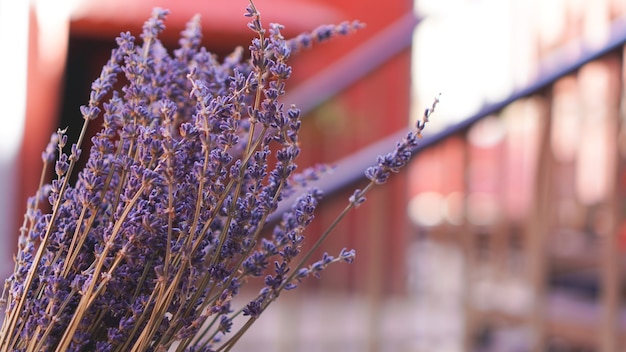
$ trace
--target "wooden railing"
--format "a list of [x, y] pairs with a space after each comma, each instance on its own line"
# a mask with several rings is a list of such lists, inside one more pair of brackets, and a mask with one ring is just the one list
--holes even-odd
[[[582, 42], [575, 42], [557, 51], [545, 63], [534, 82], [515, 91], [505, 99], [485, 106], [477, 113], [437, 133], [426, 136], [416, 150], [418, 165], [423, 154], [436, 153], [446, 156], [442, 150], [454, 140], [456, 151], [463, 161], [463, 174], [453, 179], [463, 197], [462, 224], [444, 223], [434, 226], [413, 228], [431, 240], [460, 248], [463, 257], [464, 347], [466, 351], [481, 350], [480, 336], [491, 336], [505, 326], [523, 326], [530, 332], [524, 346], [531, 351], [545, 351], [560, 345], [600, 351], [622, 351], [626, 346], [626, 313], [623, 302], [626, 287], [624, 277], [626, 250], [624, 232], [626, 216], [626, 135], [623, 127], [625, 95], [624, 46], [626, 42], [626, 21], [616, 21], [604, 46], [589, 46]], [[493, 204], [500, 210], [494, 220], [479, 225], [468, 220], [472, 205], [470, 199], [478, 181], [470, 170], [479, 159], [495, 165], [498, 175], [492, 177], [507, 177], [507, 168], [524, 157], [511, 152], [520, 149], [506, 147], [519, 142], [532, 144], [523, 171], [532, 179], [528, 188], [510, 189], [511, 182], [499, 180], [490, 190]], [[334, 175], [317, 183], [328, 195], [343, 191], [363, 179], [362, 170], [374, 161], [373, 156], [385, 153], [406, 131], [402, 130], [339, 161]], [[521, 135], [511, 126], [504, 128], [504, 136], [484, 154], [485, 147], [474, 145], [467, 135], [487, 117], [503, 123], [530, 118], [532, 131]], [[496, 304], [484, 306], [485, 290], [476, 287], [487, 282], [493, 287], [506, 284], [510, 277], [519, 278], [527, 289], [524, 302], [512, 302], [513, 309], [504, 309]], [[513, 216], [507, 209], [510, 196], [525, 198], [527, 202]], [[441, 174], [451, 167], [444, 159], [440, 163]], [[569, 151], [559, 150], [559, 144], [566, 144]], [[493, 290], [485, 296], [502, 294]], [[594, 181], [593, 174], [603, 178]]]

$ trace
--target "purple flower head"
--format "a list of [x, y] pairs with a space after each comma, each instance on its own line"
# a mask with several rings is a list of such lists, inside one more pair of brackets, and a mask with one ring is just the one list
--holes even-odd
[[[283, 290], [289, 290], [310, 273], [318, 276], [322, 269], [337, 261], [351, 262], [355, 252], [344, 249], [338, 257], [326, 255], [313, 265], [296, 264], [305, 242], [305, 231], [311, 224], [322, 193], [315, 189], [302, 192], [271, 235], [264, 232], [279, 203], [327, 171], [326, 167], [314, 167], [297, 174], [297, 160], [301, 153], [298, 136], [301, 125], [300, 111], [294, 105], [285, 105], [287, 81], [293, 72], [287, 60], [302, 47], [359, 29], [358, 22], [321, 27], [308, 34], [287, 41], [282, 34], [283, 26], [271, 23], [267, 32], [252, 1], [245, 14], [250, 20], [248, 26], [255, 34], [247, 53], [240, 47], [221, 60], [201, 46], [202, 34], [199, 15], [192, 18], [180, 36], [179, 47], [170, 54], [160, 39], [168, 11], [156, 8], [143, 26], [138, 40], [128, 32], [120, 33], [111, 56], [92, 85], [86, 104], [79, 108], [84, 120], [80, 139], [67, 148], [68, 138], [63, 129], [53, 135], [42, 157], [45, 166], [56, 176], [30, 199], [18, 242], [15, 271], [6, 284], [6, 322], [16, 330], [0, 334], [0, 350], [58, 350], [79, 351], [164, 350], [178, 342], [180, 350], [218, 351], [220, 340], [230, 334], [234, 319], [241, 315], [256, 319]], [[409, 143], [378, 162], [383, 173], [394, 172], [408, 160]], [[263, 287], [258, 296], [243, 307], [230, 307], [245, 283], [256, 279]], [[101, 128], [91, 139], [89, 154], [80, 150], [89, 122], [102, 116]], [[73, 175], [80, 157], [86, 154], [85, 167]], [[40, 205], [47, 199], [50, 207]]]
[[297, 52], [302, 49], [311, 47], [315, 43], [326, 41], [338, 35], [347, 35], [366, 26], [357, 20], [352, 22], [343, 22], [338, 25], [321, 25], [309, 33], [302, 33], [295, 38], [288, 41], [288, 44], [292, 52]]

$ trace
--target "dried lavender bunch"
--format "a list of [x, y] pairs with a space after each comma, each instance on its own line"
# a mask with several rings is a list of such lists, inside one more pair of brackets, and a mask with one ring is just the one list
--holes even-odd
[[[64, 130], [55, 133], [42, 157], [44, 164], [41, 185], [36, 195], [29, 200], [19, 240], [14, 273], [6, 282], [3, 297], [6, 308], [0, 335], [0, 351], [227, 351], [282, 291], [295, 288], [305, 276], [318, 274], [331, 263], [354, 260], [355, 251], [343, 249], [336, 257], [325, 254], [320, 261], [308, 265], [311, 254], [321, 241], [305, 254], [300, 253], [306, 227], [310, 224], [322, 192], [307, 188], [307, 182], [318, 177], [318, 171], [310, 169], [295, 175], [301, 113], [294, 105], [286, 109], [280, 101], [292, 68], [286, 63], [291, 53], [337, 35], [349, 34], [362, 25], [357, 22], [322, 27], [291, 40], [283, 39], [280, 25], [271, 24], [268, 32], [262, 27], [259, 13], [251, 1], [246, 13], [250, 20], [249, 26], [257, 35], [250, 46], [250, 59], [244, 59], [241, 47], [221, 62], [200, 45], [201, 31], [197, 16], [189, 22], [180, 40], [180, 48], [169, 54], [158, 39], [168, 12], [157, 8], [144, 26], [139, 45], [130, 33], [122, 33], [98, 80], [94, 81], [88, 104], [80, 108], [85, 121], [79, 139], [68, 148]], [[405, 164], [417, 137], [414, 133], [366, 173], [372, 182], [362, 191], [356, 191], [338, 221], [351, 209], [362, 203], [367, 192]], [[88, 161], [73, 186], [68, 182], [78, 160], [89, 121], [103, 115], [102, 129], [93, 137]], [[276, 211], [278, 202], [298, 190], [303, 193], [268, 237], [261, 235], [269, 215]], [[231, 306], [232, 299], [248, 280], [263, 276], [265, 285], [256, 298], [242, 307]], [[240, 316], [250, 316], [243, 329], [231, 334], [232, 320]], [[55, 179], [44, 185], [45, 174], [54, 163]], [[45, 213], [41, 204], [47, 200], [52, 210]], [[113, 89], [122, 73], [121, 89]], [[328, 237], [334, 225], [319, 239]]]

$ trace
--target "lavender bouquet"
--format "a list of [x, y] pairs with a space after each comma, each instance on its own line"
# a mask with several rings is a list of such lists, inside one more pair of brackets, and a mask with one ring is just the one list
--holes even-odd
[[[158, 8], [144, 25], [140, 45], [130, 33], [122, 33], [99, 78], [93, 82], [88, 104], [80, 108], [85, 121], [77, 142], [67, 147], [67, 136], [62, 129], [55, 133], [43, 155], [44, 168], [38, 193], [29, 200], [19, 239], [14, 272], [4, 285], [5, 316], [0, 333], [0, 351], [228, 351], [267, 308], [285, 290], [295, 289], [306, 276], [318, 274], [332, 262], [352, 262], [355, 251], [343, 249], [336, 257], [326, 254], [318, 261], [310, 263], [311, 254], [331, 232], [333, 224], [306, 253], [301, 253], [305, 230], [311, 222], [322, 192], [307, 188], [310, 181], [318, 177], [323, 168], [313, 168], [295, 174], [301, 113], [294, 105], [286, 109], [280, 101], [292, 69], [286, 62], [293, 52], [338, 35], [348, 34], [362, 26], [357, 22], [322, 27], [287, 41], [281, 34], [281, 25], [271, 24], [267, 32], [262, 26], [259, 13], [251, 1], [245, 15], [250, 18], [249, 28], [256, 33], [247, 60], [239, 47], [221, 63], [201, 45], [199, 18], [193, 18], [182, 33], [180, 47], [170, 56], [158, 39], [167, 12]], [[364, 200], [367, 192], [407, 163], [418, 137], [435, 106], [437, 99], [413, 132], [365, 173], [370, 182], [364, 190], [356, 190], [335, 223]], [[88, 123], [102, 115], [102, 128], [92, 139], [88, 159], [73, 185], [69, 181], [79, 158]], [[237, 308], [232, 300], [247, 282], [257, 277], [263, 280], [263, 287], [253, 300]], [[271, 232], [265, 226], [282, 198], [301, 194]], [[47, 171], [53, 164], [56, 177], [49, 185], [44, 182]], [[239, 317], [245, 321], [241, 329], [231, 332], [233, 321]]]

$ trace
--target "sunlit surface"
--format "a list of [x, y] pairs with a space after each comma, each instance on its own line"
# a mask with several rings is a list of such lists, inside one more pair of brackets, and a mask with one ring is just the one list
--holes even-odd
[[485, 102], [503, 98], [512, 90], [517, 68], [513, 56], [520, 46], [513, 43], [515, 36], [512, 1], [417, 1], [417, 12], [426, 19], [417, 27], [414, 38], [413, 74], [415, 91], [415, 105], [425, 106], [437, 93], [442, 92], [442, 103], [433, 122], [434, 127], [430, 132], [463, 118], [478, 110]]
[[0, 5], [0, 44], [5, 52], [0, 58], [0, 104], [2, 111], [0, 134], [0, 162], [11, 162], [16, 156], [22, 138], [26, 104], [26, 81], [28, 46], [28, 1], [21, 1], [1, 0]]
[[[15, 227], [14, 214], [16, 194], [15, 183], [17, 179], [17, 156], [22, 139], [24, 124], [26, 104], [26, 81], [28, 46], [28, 1], [0, 0], [0, 45], [3, 49], [3, 53], [0, 57], [0, 104], [2, 111], [0, 118], [0, 236], [6, 236], [14, 232]], [[13, 249], [8, 246], [1, 246], [0, 255], [0, 277], [6, 276], [13, 267], [5, 262], [11, 258], [11, 253]]]
[[39, 65], [53, 69], [59, 70], [63, 68], [64, 64], [68, 41], [69, 25], [69, 20], [72, 10], [80, 0], [49, 1], [45, 0], [36, 0], [34, 2], [36, 13], [38, 31], [37, 35], [38, 39], [38, 51], [40, 55], [38, 59]]

